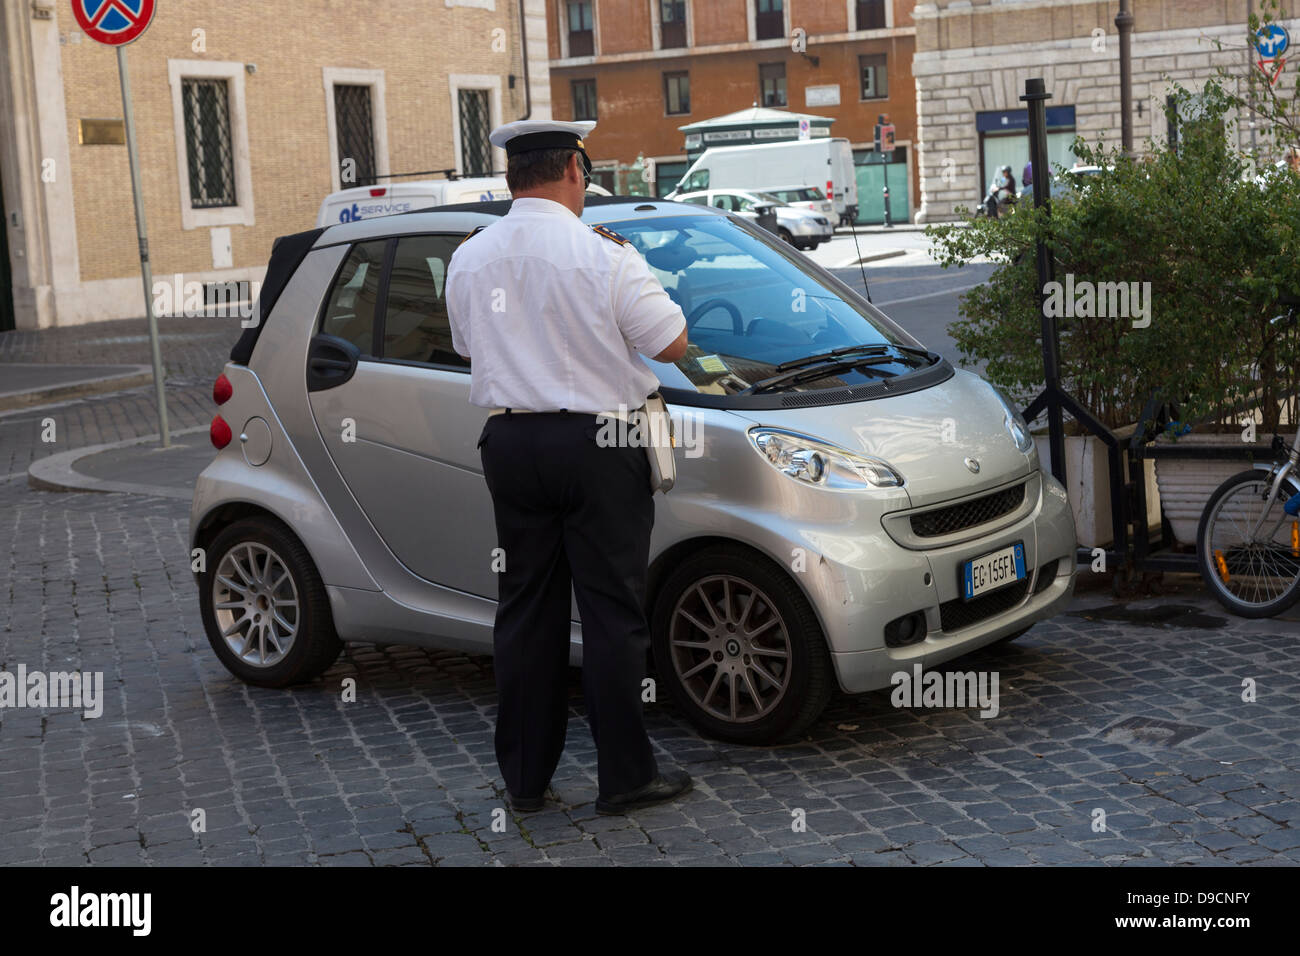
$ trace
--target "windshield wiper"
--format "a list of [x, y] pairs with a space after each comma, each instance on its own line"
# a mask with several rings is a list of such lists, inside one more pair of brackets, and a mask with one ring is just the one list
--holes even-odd
[[874, 355], [886, 354], [891, 350], [905, 352], [926, 358], [930, 355], [925, 349], [893, 344], [873, 344], [869, 345], [851, 345], [781, 363], [774, 368], [779, 372], [810, 366], [852, 354]]
[[870, 368], [871, 364], [896, 361], [894, 356], [876, 354], [828, 361], [816, 365], [802, 364], [756, 383], [738, 394], [756, 394], [781, 386], [792, 386], [809, 382], [828, 377], [842, 371], [856, 370], [873, 374], [885, 378], [896, 377], [896, 373]]

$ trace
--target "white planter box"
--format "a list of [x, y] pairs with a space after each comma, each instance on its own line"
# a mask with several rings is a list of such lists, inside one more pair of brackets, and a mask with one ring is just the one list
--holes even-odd
[[[1079, 546], [1086, 548], [1102, 547], [1113, 543], [1108, 448], [1100, 439], [1090, 436], [1069, 436], [1065, 437], [1066, 489], [1073, 512]], [[1146, 461], [1146, 489], [1149, 525], [1159, 527], [1161, 498], [1157, 488], [1153, 461]], [[1044, 472], [1051, 473], [1051, 459], [1048, 435], [1034, 435]], [[1126, 442], [1125, 432], [1121, 432], [1121, 441]], [[1124, 464], [1124, 478], [1129, 478]]]
[[[1226, 479], [1251, 467], [1247, 460], [1188, 460], [1164, 459], [1157, 462], [1156, 474], [1165, 514], [1168, 518], [1176, 540], [1181, 545], [1194, 546], [1201, 515], [1212, 492]], [[1182, 446], [1239, 446], [1243, 444], [1239, 433], [1218, 435], [1189, 435], [1174, 443], [1161, 438], [1158, 444]], [[1271, 436], [1251, 446], [1262, 457], [1266, 457]]]

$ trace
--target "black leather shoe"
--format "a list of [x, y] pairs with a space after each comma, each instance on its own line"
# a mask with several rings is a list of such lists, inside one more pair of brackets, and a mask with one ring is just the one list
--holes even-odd
[[509, 801], [511, 809], [518, 813], [534, 812], [542, 810], [545, 804], [545, 799], [543, 796], [535, 797], [516, 797], [510, 794]]
[[690, 790], [693, 784], [692, 780], [687, 773], [680, 771], [670, 771], [661, 774], [645, 786], [626, 794], [609, 797], [598, 797], [595, 807], [598, 813], [608, 815], [622, 814], [629, 811], [655, 805], [672, 800]]

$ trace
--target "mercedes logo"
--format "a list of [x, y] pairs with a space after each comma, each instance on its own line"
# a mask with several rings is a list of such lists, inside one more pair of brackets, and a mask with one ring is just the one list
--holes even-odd
[[980, 470], [980, 465], [979, 461], [970, 457], [964, 458], [964, 464], [971, 473], [978, 474]]

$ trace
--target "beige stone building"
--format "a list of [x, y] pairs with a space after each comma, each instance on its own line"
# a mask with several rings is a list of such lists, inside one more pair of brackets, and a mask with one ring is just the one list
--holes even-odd
[[[456, 168], [487, 161], [502, 170], [505, 158], [485, 141], [491, 126], [525, 116], [550, 118], [545, 0], [274, 0], [162, 0], [148, 32], [127, 48], [154, 278], [206, 282], [255, 281], [261, 277], [274, 238], [312, 227], [323, 196], [343, 185], [383, 185], [391, 174]], [[142, 315], [144, 307], [115, 52], [83, 35], [66, 0], [0, 0], [0, 188], [4, 220], [0, 262], [0, 329], [44, 327]]]
[[[1075, 161], [1068, 147], [1077, 135], [1119, 145], [1121, 137], [1117, 0], [932, 0], [915, 6], [916, 54], [913, 64], [917, 95], [921, 204], [917, 222], [952, 220], [955, 206], [974, 207], [1000, 164], [1010, 164], [1019, 183], [1028, 155], [1025, 104], [1019, 100], [1027, 78], [1041, 76], [1053, 98], [1048, 101], [1049, 157], [1068, 167]], [[1164, 140], [1171, 134], [1164, 109], [1173, 82], [1192, 90], [1201, 88], [1220, 65], [1245, 72], [1255, 57], [1245, 42], [1249, 0], [1134, 0], [1132, 46], [1134, 146], [1140, 153], [1146, 141]], [[1296, 70], [1292, 64], [1279, 83], [1293, 89]], [[1287, 21], [1294, 42], [1300, 42], [1300, 21]], [[1248, 121], [1238, 124], [1243, 147], [1251, 136]]]

